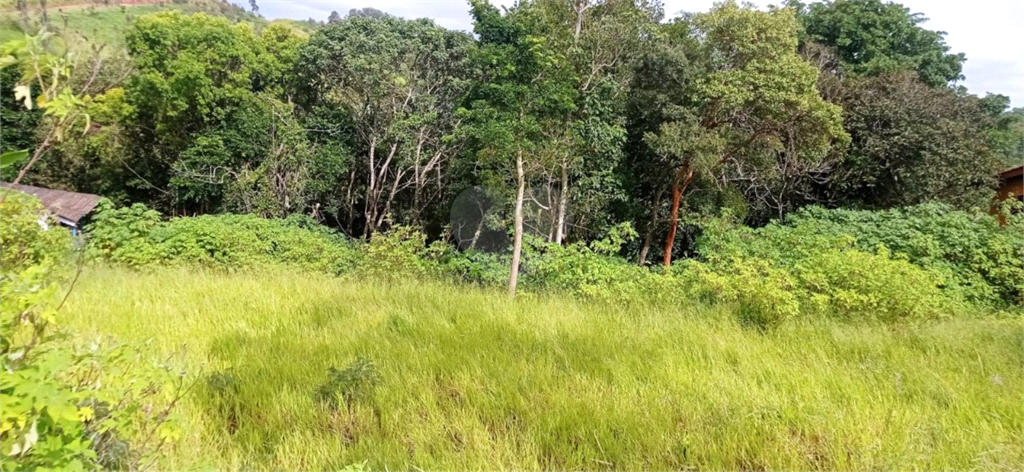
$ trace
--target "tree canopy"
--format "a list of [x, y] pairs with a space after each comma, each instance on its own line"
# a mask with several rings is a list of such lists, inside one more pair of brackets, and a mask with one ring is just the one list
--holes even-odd
[[[483, 0], [469, 3], [475, 34], [450, 31], [427, 19], [403, 19], [369, 7], [331, 15], [327, 23], [311, 28], [169, 11], [138, 17], [125, 33], [125, 53], [71, 79], [85, 85], [99, 76], [105, 85], [81, 99], [81, 110], [92, 119], [87, 133], [70, 135], [52, 148], [25, 183], [103, 194], [121, 203], [145, 203], [172, 215], [233, 212], [275, 217], [303, 214], [355, 237], [369, 238], [398, 225], [417, 227], [433, 239], [457, 238], [453, 210], [469, 191], [474, 202], [490, 202], [478, 211], [474, 241], [482, 230], [511, 235], [513, 255], [534, 240], [559, 245], [600, 240], [630, 224], [643, 236], [623, 250], [641, 264], [694, 254], [695, 218], [729, 211], [755, 227], [809, 205], [879, 209], [939, 200], [961, 208], [985, 206], [992, 197], [996, 172], [1024, 160], [1024, 113], [1002, 95], [975, 96], [956, 86], [965, 56], [951, 53], [941, 33], [924, 29], [924, 17], [892, 2], [834, 0], [761, 9], [731, 1], [665, 21], [662, 4], [647, 0], [523, 1], [503, 9]], [[11, 87], [2, 90], [3, 150], [30, 148], [46, 133], [38, 110], [28, 110]], [[18, 79], [5, 68], [3, 83]]]
[[913, 13], [906, 7], [896, 2], [877, 0], [827, 0], [806, 5], [799, 1], [791, 0], [787, 4], [796, 10], [806, 30], [805, 41], [820, 43], [834, 49], [848, 72], [860, 75], [878, 75], [905, 70], [915, 70], [922, 82], [934, 86], [941, 86], [963, 79], [962, 66], [967, 57], [962, 53], [950, 53], [950, 48], [944, 41], [945, 32], [928, 30], [918, 25], [928, 20], [922, 13]]

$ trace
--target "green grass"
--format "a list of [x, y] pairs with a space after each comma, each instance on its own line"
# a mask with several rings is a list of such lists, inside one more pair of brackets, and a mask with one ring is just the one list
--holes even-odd
[[[1020, 318], [975, 318], [911, 326], [792, 323], [766, 335], [740, 327], [729, 308], [688, 305], [669, 310], [634, 306], [592, 305], [559, 298], [527, 297], [511, 302], [499, 293], [433, 283], [356, 281], [299, 273], [220, 274], [173, 268], [143, 274], [99, 267], [85, 272], [65, 308], [69, 326], [83, 336], [107, 334], [164, 353], [187, 343], [193, 372], [228, 373], [238, 382], [235, 410], [219, 409], [205, 383], [181, 406], [188, 432], [156, 469], [161, 470], [333, 470], [366, 460], [372, 470], [447, 469], [581, 469], [604, 470], [720, 469], [883, 470], [894, 469], [1019, 470], [1024, 468], [1024, 349], [1024, 324]], [[370, 394], [335, 412], [314, 400], [316, 389], [326, 381], [329, 367], [344, 368], [360, 357], [373, 361], [380, 379]]]

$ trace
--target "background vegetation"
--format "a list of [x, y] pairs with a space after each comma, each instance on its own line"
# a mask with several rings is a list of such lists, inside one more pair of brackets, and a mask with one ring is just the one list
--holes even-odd
[[755, 9], [729, 1], [667, 21], [658, 2], [521, 2], [503, 11], [485, 2], [470, 1], [474, 35], [366, 9], [331, 15], [326, 22], [270, 22], [229, 3], [185, 2], [127, 7], [13, 2], [2, 23], [0, 177], [104, 196], [81, 237], [70, 239], [35, 200], [14, 190], [0, 193], [3, 402], [0, 469], [623, 469], [1019, 469], [1024, 466], [1020, 310], [1024, 288], [1024, 224], [1019, 201], [992, 204], [997, 171], [1024, 161], [1024, 113], [1001, 95], [975, 96], [956, 86], [964, 59], [903, 6], [873, 0], [838, 0]]

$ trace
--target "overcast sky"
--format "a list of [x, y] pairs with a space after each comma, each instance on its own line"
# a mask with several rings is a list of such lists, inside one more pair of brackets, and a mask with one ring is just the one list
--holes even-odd
[[[952, 52], [965, 52], [968, 59], [964, 67], [965, 85], [971, 93], [982, 95], [989, 92], [1010, 96], [1015, 107], [1024, 105], [1024, 0], [904, 0], [899, 2], [910, 8], [912, 12], [922, 12], [930, 20], [922, 25], [928, 29], [947, 32], [946, 40]], [[257, 0], [262, 15], [269, 19], [280, 18], [325, 20], [333, 9], [344, 15], [352, 8], [372, 7], [391, 14], [408, 18], [429, 17], [442, 26], [453, 29], [472, 31], [467, 0], [341, 0]], [[681, 11], [708, 11], [714, 0], [665, 0], [665, 11], [669, 18]], [[758, 5], [779, 4], [781, 0], [759, 0], [752, 2]], [[512, 4], [511, 0], [491, 0], [498, 4]], [[241, 5], [248, 6], [248, 0], [231, 0]]]

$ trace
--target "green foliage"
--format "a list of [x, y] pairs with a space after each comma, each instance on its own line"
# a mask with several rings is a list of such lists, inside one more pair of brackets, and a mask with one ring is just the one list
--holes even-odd
[[[174, 10], [144, 16], [135, 21], [126, 35], [127, 49], [137, 70], [125, 83], [125, 95], [133, 113], [122, 121], [122, 135], [132, 136], [127, 157], [122, 158], [134, 172], [124, 176], [124, 191], [139, 200], [167, 208], [174, 204], [204, 212], [232, 209], [277, 216], [305, 210], [309, 152], [305, 136], [285, 98], [293, 93], [291, 75], [302, 38], [289, 28], [274, 24], [258, 35], [250, 23], [231, 24], [227, 19], [204, 14], [184, 15]], [[154, 191], [170, 187], [171, 193]], [[275, 187], [268, 180], [281, 179]]]
[[368, 400], [375, 386], [380, 380], [380, 376], [373, 362], [363, 357], [358, 357], [347, 367], [339, 370], [334, 367], [328, 369], [327, 381], [316, 389], [315, 395], [316, 401], [324, 402], [330, 409], [337, 409], [343, 405], [350, 410], [354, 402]]
[[672, 270], [678, 277], [682, 292], [690, 297], [710, 303], [730, 303], [737, 305], [736, 316], [741, 324], [764, 332], [779, 326], [788, 319], [797, 317], [801, 312], [801, 294], [798, 281], [788, 271], [773, 266], [769, 261], [747, 258], [732, 257], [713, 266], [692, 260], [684, 261]]
[[[36, 130], [40, 122], [42, 111], [26, 109], [21, 102], [16, 98], [13, 85], [21, 80], [21, 72], [13, 67], [5, 67], [0, 70], [0, 111], [0, 152], [4, 153], [32, 149], [38, 144]], [[6, 172], [2, 174], [7, 182], [12, 179]], [[3, 162], [2, 170], [7, 168], [7, 162]]]
[[835, 49], [844, 68], [850, 72], [861, 75], [877, 75], [906, 70], [914, 70], [923, 82], [931, 86], [939, 87], [963, 79], [962, 66], [966, 58], [963, 53], [949, 54], [950, 47], [945, 43], [944, 32], [926, 30], [918, 25], [928, 20], [922, 13], [911, 13], [908, 8], [898, 3], [880, 0], [826, 0], [809, 4], [805, 7], [799, 2], [789, 2], [800, 9], [800, 18], [806, 30], [806, 40], [820, 43]]
[[974, 97], [964, 97], [947, 88], [931, 88], [905, 73], [844, 81], [844, 91], [838, 103], [844, 107], [843, 123], [852, 140], [845, 157], [831, 177], [828, 185], [833, 195], [827, 199], [842, 205], [879, 209], [913, 205], [933, 200], [946, 202], [965, 210], [975, 207], [987, 207], [994, 194], [996, 174], [1006, 166], [991, 148], [986, 135], [992, 127], [992, 120]]
[[617, 300], [641, 300], [658, 295], [656, 286], [652, 286], [655, 276], [646, 269], [630, 263], [618, 255], [623, 245], [636, 238], [637, 234], [629, 223], [612, 227], [604, 238], [590, 243], [578, 242], [566, 245], [549, 244], [534, 238], [528, 240], [530, 244], [525, 254], [525, 270], [524, 287], [534, 290], [568, 292], [584, 298], [608, 301]]
[[100, 338], [84, 344], [69, 341], [70, 333], [58, 329], [59, 311], [64, 304], [58, 295], [68, 259], [69, 233], [44, 217], [41, 204], [33, 198], [16, 192], [9, 195], [0, 208], [4, 223], [0, 232], [0, 245], [3, 256], [0, 272], [0, 365], [5, 374], [0, 379], [3, 408], [0, 414], [0, 450], [3, 454], [0, 468], [7, 470], [87, 470], [116, 468], [136, 470], [156, 457], [165, 443], [172, 442], [178, 434], [172, 411], [186, 389], [184, 371], [167, 376], [172, 367], [168, 362], [146, 367], [147, 360], [135, 346], [104, 344]]
[[[1024, 274], [1020, 261], [1024, 259], [1024, 228], [1019, 215], [1010, 216], [1005, 227], [1000, 227], [994, 215], [959, 211], [940, 203], [930, 203], [917, 206], [881, 211], [833, 210], [811, 207], [791, 214], [785, 223], [774, 223], [756, 230], [738, 227], [719, 221], [704, 225], [705, 232], [698, 244], [702, 256], [710, 261], [730, 254], [776, 261], [779, 266], [794, 269], [845, 269], [848, 276], [862, 281], [849, 280], [845, 283], [864, 283], [864, 291], [902, 288], [914, 283], [914, 289], [907, 288], [904, 297], [912, 301], [924, 296], [921, 302], [924, 311], [935, 314], [935, 304], [932, 286], [940, 286], [946, 298], [966, 301], [984, 306], [1009, 307], [1021, 304]], [[924, 275], [903, 266], [901, 259], [926, 271], [931, 282]], [[838, 253], [853, 259], [839, 265]], [[889, 306], [900, 313], [908, 313], [907, 309]], [[875, 253], [877, 260], [861, 253]], [[877, 316], [888, 316], [882, 309]], [[838, 273], [832, 280], [842, 280]]]
[[89, 235], [89, 250], [92, 257], [113, 261], [133, 267], [151, 263], [160, 257], [158, 250], [149, 240], [149, 236], [154, 229], [161, 224], [160, 214], [140, 203], [133, 204], [129, 207], [116, 208], [110, 200], [104, 199], [98, 203], [91, 223], [87, 228]]
[[801, 286], [807, 293], [811, 304], [820, 311], [825, 311], [840, 319], [892, 321], [934, 319], [970, 311], [954, 302], [939, 287], [943, 280], [932, 273], [910, 263], [904, 258], [892, 258], [885, 246], [880, 246], [875, 254], [856, 250], [830, 251], [824, 252], [799, 262], [793, 270]]
[[293, 215], [286, 219], [266, 219], [251, 215], [209, 215], [191, 218], [177, 218], [163, 223], [158, 213], [139, 204], [119, 209], [106, 202], [101, 204], [88, 230], [90, 234], [90, 253], [92, 257], [132, 266], [144, 266], [156, 264], [196, 264], [226, 269], [284, 264], [335, 274], [346, 272], [354, 267], [360, 256], [359, 250], [339, 234], [315, 223], [307, 217]]
[[429, 269], [426, 257], [430, 248], [427, 247], [425, 235], [414, 227], [397, 225], [392, 227], [388, 232], [375, 235], [365, 246], [365, 263], [359, 268], [359, 272], [374, 275], [385, 279], [411, 276], [415, 277], [425, 275]]
[[[53, 271], [62, 263], [70, 248], [70, 233], [58, 227], [55, 221], [49, 217], [41, 202], [36, 198], [18, 191], [4, 188], [0, 192], [9, 192], [0, 209], [3, 215], [3, 222], [0, 226], [0, 270], [12, 274], [30, 269], [46, 273]], [[52, 231], [43, 228], [53, 227]]]
[[445, 29], [426, 19], [406, 20], [392, 16], [353, 15], [343, 21], [332, 22], [312, 35], [299, 51], [296, 69], [301, 86], [298, 97], [318, 131], [310, 135], [319, 145], [351, 150], [352, 158], [347, 164], [348, 195], [342, 196], [340, 187], [324, 198], [324, 206], [334, 206], [345, 219], [364, 219], [363, 228], [350, 228], [351, 232], [369, 237], [389, 219], [395, 223], [414, 224], [435, 210], [426, 208], [423, 201], [444, 196], [447, 191], [448, 166], [461, 145], [453, 135], [457, 122], [455, 112], [467, 85], [467, 57], [473, 45], [470, 35]]
[[1024, 161], [1024, 108], [1020, 107], [1009, 110], [1010, 101], [1008, 96], [993, 94], [988, 94], [983, 98], [979, 99], [979, 105], [985, 113], [994, 119], [993, 125], [987, 129], [988, 140], [993, 150], [1001, 159], [1004, 166], [1009, 167], [1020, 166]]
[[851, 249], [821, 249], [813, 255], [794, 261], [791, 268], [772, 260], [740, 255], [723, 255], [712, 262], [685, 261], [672, 270], [686, 296], [712, 303], [728, 303], [737, 305], [737, 315], [740, 322], [763, 331], [776, 328], [787, 320], [798, 318], [827, 318], [847, 321], [892, 323], [939, 319], [955, 313], [968, 313], [974, 311], [939, 289], [942, 280], [933, 273], [898, 258], [891, 258], [883, 246], [877, 254]]
[[963, 212], [939, 203], [930, 203], [912, 207], [895, 209], [879, 212], [840, 210], [826, 211], [819, 208], [811, 208], [798, 213], [785, 225], [816, 233], [823, 237], [835, 237], [840, 234], [855, 235], [857, 248], [870, 252], [881, 243], [897, 254], [905, 254], [912, 263], [940, 274], [953, 292], [961, 292], [968, 300], [1012, 306], [1020, 304], [1024, 293], [1024, 270], [1019, 262], [1024, 259], [1024, 228], [1019, 214], [1009, 216], [1006, 227], [1000, 227], [995, 217], [983, 212]]

